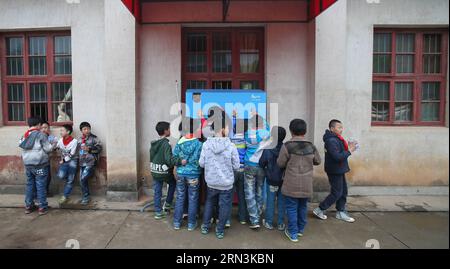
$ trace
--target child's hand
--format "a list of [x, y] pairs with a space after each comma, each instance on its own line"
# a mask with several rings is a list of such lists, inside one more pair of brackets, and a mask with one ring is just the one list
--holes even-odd
[[60, 159], [59, 164], [63, 164], [64, 162], [65, 161], [61, 160]]
[[187, 164], [187, 160], [182, 160], [181, 163], [183, 166]]
[[351, 142], [347, 145], [349, 146], [349, 150], [352, 154], [356, 149], [356, 145], [358, 145], [354, 142]]

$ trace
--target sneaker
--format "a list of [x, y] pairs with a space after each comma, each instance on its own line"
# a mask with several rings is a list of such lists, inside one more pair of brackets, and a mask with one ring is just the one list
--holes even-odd
[[326, 216], [324, 211], [319, 208], [321, 207], [318, 207], [313, 210], [313, 214], [317, 217], [322, 220], [326, 220], [327, 218], [327, 216]]
[[225, 224], [225, 228], [230, 228], [231, 226], [231, 221], [229, 220], [227, 220]]
[[68, 200], [70, 198], [68, 198], [64, 196], [62, 196], [58, 201], [59, 205], [65, 204]]
[[183, 220], [187, 220], [188, 216], [188, 214], [183, 214], [182, 217]]
[[206, 225], [202, 225], [201, 228], [201, 232], [204, 236], [205, 235], [209, 233], [209, 229]]
[[168, 212], [170, 212], [173, 208], [174, 210], [174, 206], [170, 203], [165, 202], [163, 205], [163, 211]]
[[188, 227], [188, 231], [194, 231], [196, 229], [197, 225], [197, 223], [190, 224], [189, 222]]
[[216, 232], [216, 237], [219, 239], [223, 239], [224, 237], [224, 233], [222, 232]]
[[166, 217], [166, 213], [163, 211], [161, 212], [156, 212], [154, 217], [157, 221], [158, 220], [162, 219]]
[[260, 228], [260, 227], [259, 223], [254, 223], [250, 224], [249, 228], [250, 226], [250, 229], [256, 229]]
[[297, 242], [299, 241], [298, 238], [295, 237], [290, 235], [287, 228], [286, 230], [285, 228], [285, 232], [284, 232], [285, 234], [291, 242]]
[[180, 230], [181, 225], [177, 223], [175, 224], [174, 222], [173, 226], [174, 230]]
[[25, 207], [25, 214], [30, 214], [36, 209], [35, 205], [31, 205], [33, 206]]
[[246, 225], [248, 223], [245, 221], [240, 221], [241, 226], [242, 225]]
[[277, 229], [280, 231], [282, 231], [286, 229], [286, 225], [283, 223], [279, 224], [278, 223]]
[[342, 220], [346, 222], [352, 223], [355, 222], [355, 219], [349, 216], [347, 212], [343, 211], [337, 211], [336, 215], [336, 219]]
[[268, 229], [271, 230], [273, 230], [273, 225], [269, 223], [264, 220], [263, 221], [263, 226]]
[[39, 208], [38, 212], [39, 216], [40, 216], [44, 215], [48, 213], [48, 208]]
[[83, 198], [80, 203], [81, 205], [86, 206], [90, 203], [90, 199], [88, 198]]
[[303, 237], [303, 232], [298, 232], [297, 236], [298, 234], [298, 237]]

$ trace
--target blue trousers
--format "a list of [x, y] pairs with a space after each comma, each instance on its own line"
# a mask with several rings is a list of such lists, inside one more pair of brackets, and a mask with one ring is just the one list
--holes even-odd
[[[162, 211], [162, 201], [161, 203], [162, 195], [162, 191], [164, 183], [164, 181], [162, 180], [153, 180], [154, 200], [154, 208], [156, 213], [161, 213]], [[169, 187], [166, 199], [166, 203], [167, 203], [171, 204], [173, 201], [176, 185], [175, 179], [171, 179], [168, 183]]]
[[63, 195], [67, 198], [69, 197], [72, 191], [73, 187], [73, 185], [77, 171], [77, 160], [74, 159], [64, 163], [60, 164], [58, 171], [58, 178], [62, 180], [65, 180], [64, 193]]
[[83, 166], [81, 167], [80, 168], [80, 184], [82, 192], [82, 197], [83, 199], [87, 199], [90, 197], [90, 193], [88, 181], [94, 173], [95, 166]]
[[264, 170], [259, 167], [247, 166], [244, 170], [244, 186], [245, 198], [247, 206], [249, 216], [251, 224], [259, 224], [259, 217], [262, 212], [263, 206], [263, 186], [265, 177]]
[[303, 233], [307, 222], [307, 210], [308, 198], [297, 198], [285, 196], [285, 205], [288, 222], [287, 228], [290, 235], [296, 237], [299, 233]]
[[[181, 225], [183, 213], [184, 212], [186, 201], [188, 208], [188, 224], [196, 224], [197, 213], [199, 200], [199, 177], [193, 178], [182, 176], [177, 176], [176, 191], [176, 199], [174, 217], [174, 225]], [[185, 198], [187, 194], [187, 199]]]
[[30, 167], [25, 167], [26, 173], [26, 177], [27, 179], [25, 191], [25, 203], [26, 207], [34, 206], [34, 202], [35, 194], [37, 194], [37, 198], [39, 201], [39, 207], [43, 209], [48, 209], [47, 196], [47, 190], [48, 166], [40, 168]]
[[219, 190], [207, 187], [207, 194], [203, 218], [203, 226], [210, 227], [211, 223], [211, 219], [213, 215], [214, 208], [218, 203], [218, 215], [219, 221], [216, 227], [216, 232], [223, 233], [225, 228], [225, 224], [230, 213], [231, 209], [231, 204], [233, 189], [227, 190]]
[[278, 219], [277, 224], [279, 225], [284, 223], [285, 209], [285, 201], [284, 196], [281, 192], [281, 187], [276, 186], [272, 186], [268, 184], [266, 184], [266, 195], [267, 199], [266, 201], [265, 216], [265, 220], [267, 224], [273, 225], [273, 220], [275, 209], [275, 203], [277, 203], [277, 215]]

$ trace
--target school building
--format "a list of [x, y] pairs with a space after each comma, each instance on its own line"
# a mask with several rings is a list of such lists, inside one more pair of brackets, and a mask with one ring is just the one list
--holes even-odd
[[[0, 5], [0, 193], [23, 193], [25, 178], [17, 141], [26, 130], [26, 118], [32, 115], [41, 116], [50, 122], [55, 134], [62, 123], [73, 123], [76, 135], [80, 134], [78, 125], [87, 120], [105, 145], [95, 177], [90, 181], [94, 192], [112, 201], [132, 201], [137, 199], [141, 189], [151, 183], [149, 168], [149, 148], [151, 140], [158, 138], [153, 126], [160, 120], [171, 121], [179, 117], [173, 110], [173, 104], [183, 100], [185, 89], [263, 89], [267, 94], [269, 103], [277, 104], [277, 124], [287, 127], [292, 118], [304, 118], [309, 125], [308, 136], [323, 153], [322, 136], [330, 119], [337, 118], [344, 122], [346, 138], [356, 138], [362, 147], [351, 157], [350, 163], [352, 170], [348, 177], [351, 193], [360, 194], [428, 192], [432, 194], [448, 190], [449, 166], [448, 47], [449, 5], [448, 0], [263, 0], [259, 1], [239, 0], [185, 1], [148, 0], [1, 0]], [[315, 170], [315, 186], [317, 191], [324, 190], [328, 184], [322, 166]], [[55, 190], [61, 189], [61, 185], [55, 178], [51, 186]]]

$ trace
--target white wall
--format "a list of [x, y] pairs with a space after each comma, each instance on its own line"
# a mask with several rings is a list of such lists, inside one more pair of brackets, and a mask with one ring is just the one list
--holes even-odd
[[[140, 87], [137, 100], [138, 121], [139, 169], [141, 177], [149, 178], [149, 150], [151, 141], [158, 138], [158, 136], [155, 130], [155, 126], [158, 121], [166, 121], [170, 122], [178, 116], [170, 114], [170, 109], [172, 105], [180, 100], [176, 92], [176, 81], [180, 82], [178, 92], [181, 93], [181, 25], [142, 25], [140, 29], [140, 69], [139, 73], [140, 83]], [[179, 126], [171, 126], [177, 128]]]
[[[344, 121], [346, 137], [356, 137], [361, 142], [361, 150], [351, 157], [352, 171], [350, 175], [351, 182], [356, 185], [448, 185], [449, 165], [449, 132], [448, 127], [371, 127], [372, 72], [373, 26], [418, 27], [431, 27], [448, 26], [448, 1], [442, 0], [423, 1], [419, 0], [381, 0], [379, 4], [370, 4], [361, 0], [340, 0], [316, 19], [316, 105], [316, 143], [322, 142], [320, 130], [324, 130], [329, 119], [338, 118]], [[318, 173], [322, 178], [324, 173]]]
[[137, 201], [138, 197], [137, 186], [137, 142], [136, 107], [136, 87], [137, 69], [136, 54], [137, 50], [136, 33], [136, 21], [120, 0], [106, 0], [104, 12], [105, 28], [105, 42], [104, 46], [105, 60], [106, 106], [106, 138], [108, 142], [107, 149], [107, 176], [108, 180], [107, 199], [113, 201]]
[[[81, 121], [89, 121], [93, 127], [93, 131], [106, 145], [105, 97], [104, 56], [104, 0], [80, 1], [80, 4], [67, 4], [66, 1], [58, 0], [35, 1], [31, 0], [1, 0], [0, 5], [0, 32], [11, 31], [49, 30], [70, 29], [72, 38], [72, 76], [74, 124], [75, 134], [79, 136], [78, 126]], [[0, 156], [16, 156], [20, 154], [16, 143], [27, 127], [9, 127], [0, 125]], [[16, 173], [14, 177], [2, 176], [3, 172], [10, 176], [9, 171], [1, 171], [0, 176], [5, 180], [12, 178], [11, 184], [18, 183], [23, 184], [23, 175]], [[98, 184], [102, 185], [106, 184], [105, 178], [101, 177]]]
[[[266, 27], [266, 88], [269, 103], [278, 103], [278, 125], [283, 127], [288, 130], [290, 120], [297, 118], [302, 118], [312, 126], [312, 105], [310, 101], [310, 77], [308, 76], [311, 68], [309, 54], [310, 52], [308, 43], [312, 41], [309, 39], [308, 24], [280, 23], [268, 24]], [[275, 125], [274, 119], [271, 112], [271, 124]], [[314, 133], [310, 132], [307, 137], [312, 138]]]

